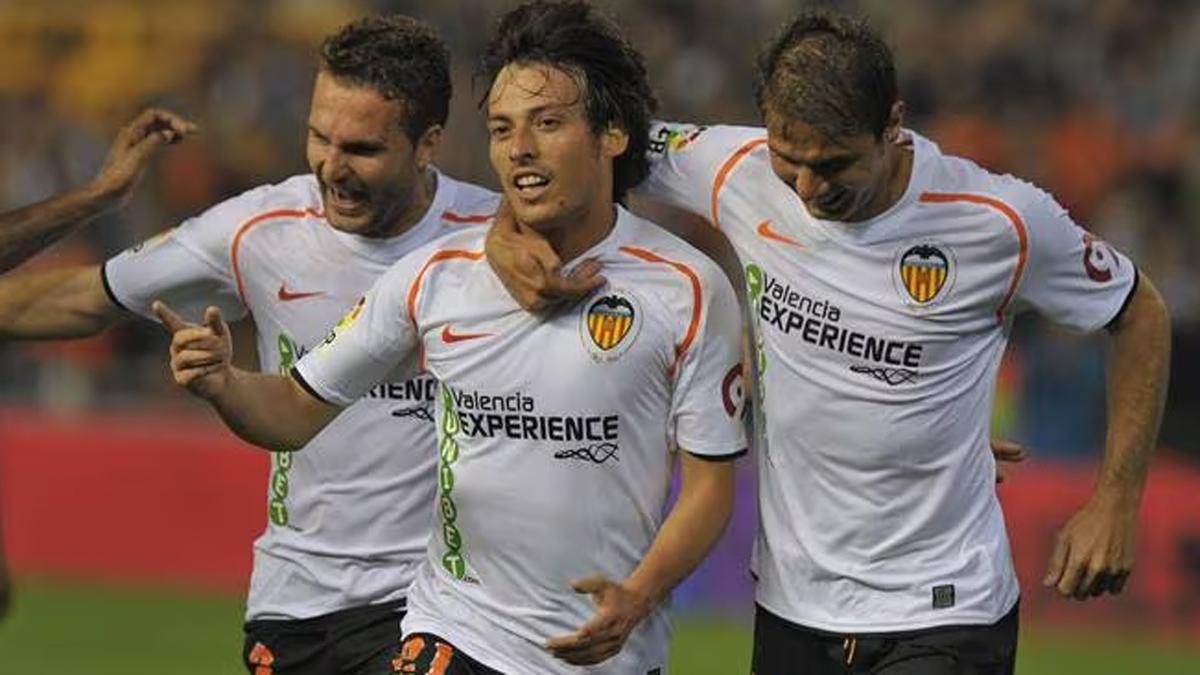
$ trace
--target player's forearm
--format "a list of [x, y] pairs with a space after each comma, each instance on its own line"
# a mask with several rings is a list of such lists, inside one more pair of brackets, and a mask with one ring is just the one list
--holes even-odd
[[0, 215], [0, 273], [13, 268], [60, 239], [76, 227], [89, 221], [116, 207], [119, 202], [118, 196], [88, 185], [64, 193], [35, 204]]
[[98, 266], [90, 266], [0, 277], [0, 339], [22, 339], [26, 340], [76, 338], [94, 335], [104, 330], [121, 316], [121, 311], [109, 299], [104, 290]]
[[1135, 508], [1140, 501], [1147, 475], [1150, 458], [1155, 447], [1167, 390], [1170, 348], [1170, 321], [1162, 298], [1148, 278], [1143, 275], [1139, 281], [1139, 288], [1112, 332], [1112, 345], [1108, 366], [1108, 429], [1104, 458], [1096, 495], [1119, 500]]
[[710, 461], [684, 455], [681, 469], [682, 478], [680, 495], [643, 560], [624, 582], [625, 586], [645, 599], [645, 611], [648, 612], [664, 600], [674, 587], [690, 574], [709, 553], [724, 531], [732, 512], [734, 497], [734, 463], [730, 461]]
[[302, 449], [337, 413], [337, 409], [314, 400], [289, 378], [281, 375], [252, 372], [230, 367], [230, 372], [224, 383], [209, 399], [228, 427], [241, 438], [264, 449], [275, 451], [292, 451]]

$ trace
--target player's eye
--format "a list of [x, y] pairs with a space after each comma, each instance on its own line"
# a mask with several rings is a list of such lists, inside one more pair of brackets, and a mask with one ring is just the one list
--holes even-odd
[[507, 136], [510, 130], [509, 126], [505, 124], [493, 124], [488, 127], [489, 136], [494, 140], [499, 140]]

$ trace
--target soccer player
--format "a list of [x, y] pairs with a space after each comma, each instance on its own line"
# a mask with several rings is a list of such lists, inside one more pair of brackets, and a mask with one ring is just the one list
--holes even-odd
[[[301, 447], [386, 374], [417, 359], [441, 382], [436, 415], [439, 433], [437, 522], [426, 561], [411, 589], [397, 673], [560, 674], [568, 664], [595, 665], [586, 672], [639, 675], [665, 672], [669, 628], [661, 601], [712, 547], [729, 517], [733, 494], [733, 459], [745, 450], [741, 418], [740, 317], [733, 288], [714, 263], [677, 238], [614, 203], [646, 175], [646, 133], [653, 101], [640, 57], [611, 24], [584, 3], [537, 3], [522, 6], [504, 17], [483, 61], [490, 158], [517, 221], [544, 234], [569, 268], [592, 256], [607, 268], [607, 282], [574, 309], [543, 318], [524, 312], [506, 292], [482, 256], [483, 230], [469, 230], [441, 238], [395, 264], [341, 322], [323, 346], [304, 357], [286, 377], [232, 369], [226, 332], [214, 307], [203, 326], [184, 322], [162, 305], [159, 314], [172, 333], [172, 367], [177, 381], [210, 400], [237, 434], [264, 447]], [[683, 479], [679, 499], [664, 520], [663, 513], [673, 462], [678, 459]]]
[[[193, 317], [210, 303], [235, 316], [250, 315], [257, 329], [259, 361], [266, 371], [287, 370], [320, 341], [341, 315], [394, 260], [446, 232], [472, 228], [495, 210], [495, 194], [440, 174], [432, 164], [447, 114], [451, 91], [448, 50], [430, 28], [408, 17], [370, 17], [351, 23], [324, 41], [308, 121], [307, 157], [313, 173], [259, 187], [221, 203], [170, 232], [120, 254], [103, 265], [0, 280], [0, 334], [11, 338], [40, 339], [90, 335], [129, 315], [150, 316], [150, 302], [163, 297]], [[423, 555], [430, 528], [436, 459], [434, 427], [430, 407], [435, 384], [429, 379], [381, 379], [380, 383], [298, 454], [274, 453], [266, 506], [269, 524], [256, 544], [246, 616], [245, 665], [253, 673], [386, 672], [397, 643], [407, 588]]]
[[[744, 267], [754, 319], [755, 352], [765, 433], [759, 449], [761, 523], [756, 546], [757, 602], [753, 670], [759, 675], [790, 673], [1012, 673], [1016, 647], [1018, 590], [987, 449], [988, 428], [997, 369], [1015, 314], [1030, 309], [1074, 330], [1107, 332], [1112, 346], [1108, 370], [1109, 428], [1101, 474], [1092, 496], [1059, 534], [1044, 583], [1078, 599], [1122, 591], [1133, 562], [1137, 515], [1166, 391], [1169, 338], [1168, 314], [1152, 283], [1129, 259], [1077, 226], [1052, 197], [1032, 185], [941, 153], [935, 144], [903, 126], [904, 103], [899, 99], [891, 53], [879, 36], [859, 21], [822, 14], [805, 14], [792, 21], [761, 57], [759, 99], [764, 128], [657, 124], [651, 132], [652, 173], [639, 192], [707, 216], [730, 240]], [[548, 248], [509, 228], [488, 255], [509, 286], [527, 294], [558, 283], [537, 276], [557, 263]], [[514, 251], [541, 257], [514, 260]]]

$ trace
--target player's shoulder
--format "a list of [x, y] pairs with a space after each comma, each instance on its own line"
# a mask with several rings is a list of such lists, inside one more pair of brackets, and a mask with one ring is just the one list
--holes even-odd
[[720, 161], [745, 148], [752, 148], [765, 142], [766, 130], [760, 127], [718, 124], [712, 125], [684, 122], [673, 122], [657, 120], [651, 124], [649, 147], [650, 156], [669, 156], [681, 159], [694, 157], [698, 160]]
[[454, 229], [438, 235], [405, 255], [394, 265], [393, 269], [407, 270], [406, 274], [416, 274], [427, 268], [438, 266], [442, 263], [454, 261], [461, 263], [483, 262], [486, 227], [471, 227]]
[[453, 193], [438, 216], [446, 225], [485, 224], [490, 221], [496, 210], [500, 200], [500, 195], [487, 188], [440, 173], [438, 178], [444, 182], [443, 188], [448, 189]]
[[1028, 181], [1010, 174], [994, 172], [967, 158], [942, 153], [930, 140], [918, 138], [915, 142], [927, 144], [930, 165], [928, 182], [922, 195], [923, 200], [932, 202], [957, 200], [970, 201], [992, 208], [1009, 218], [1019, 220], [1023, 223], [1027, 219], [1036, 220], [1048, 211], [1055, 212], [1062, 209], [1049, 193]]
[[231, 212], [239, 212], [247, 218], [266, 215], [278, 215], [282, 217], [293, 214], [303, 216], [320, 213], [322, 209], [322, 202], [319, 185], [313, 174], [303, 174], [289, 177], [279, 182], [257, 186], [225, 200], [218, 205]]
[[649, 264], [648, 269], [655, 270], [661, 279], [679, 285], [690, 291], [693, 284], [698, 284], [698, 291], [705, 295], [712, 293], [715, 285], [728, 282], [725, 275], [714, 261], [694, 246], [656, 223], [628, 212], [623, 212], [621, 217], [626, 219], [628, 232], [625, 237], [626, 242], [618, 248], [627, 261], [632, 260], [639, 264]]
[[186, 224], [193, 228], [235, 231], [253, 223], [273, 219], [304, 218], [320, 217], [322, 205], [319, 187], [314, 175], [309, 174], [294, 176], [277, 183], [260, 185], [223, 200], [195, 217], [189, 219]]

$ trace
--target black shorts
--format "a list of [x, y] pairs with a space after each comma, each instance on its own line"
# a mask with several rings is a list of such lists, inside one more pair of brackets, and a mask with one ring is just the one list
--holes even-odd
[[401, 601], [351, 608], [303, 620], [258, 620], [247, 622], [244, 627], [245, 637], [242, 661], [251, 675], [379, 675], [391, 673], [391, 659], [400, 641], [400, 622], [404, 615], [405, 602]]
[[1018, 630], [1018, 610], [1017, 605], [997, 623], [989, 625], [950, 626], [898, 633], [851, 635], [840, 635], [807, 628], [787, 621], [758, 606], [756, 611], [752, 668], [752, 675], [841, 675], [854, 674], [891, 675], [1010, 675], [1014, 672]]
[[500, 671], [487, 667], [463, 653], [446, 640], [436, 635], [427, 633], [413, 633], [405, 636], [400, 650], [392, 661], [392, 673], [407, 675], [503, 675]]

